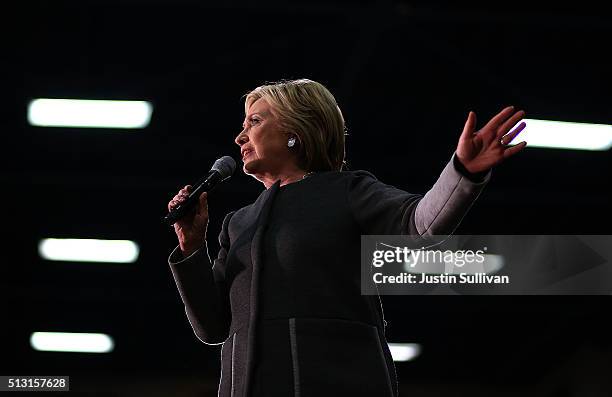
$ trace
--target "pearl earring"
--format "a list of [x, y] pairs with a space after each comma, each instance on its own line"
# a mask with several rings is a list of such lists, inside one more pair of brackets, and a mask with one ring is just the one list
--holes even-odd
[[294, 137], [290, 137], [288, 141], [287, 146], [291, 148], [292, 147], [294, 146], [296, 142], [296, 138]]

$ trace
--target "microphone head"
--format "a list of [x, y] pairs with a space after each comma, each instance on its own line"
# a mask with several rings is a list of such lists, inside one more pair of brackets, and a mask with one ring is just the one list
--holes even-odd
[[223, 180], [227, 179], [227, 178], [231, 177], [235, 170], [236, 166], [236, 162], [232, 157], [228, 156], [223, 156], [215, 161], [211, 169], [211, 170], [219, 173]]

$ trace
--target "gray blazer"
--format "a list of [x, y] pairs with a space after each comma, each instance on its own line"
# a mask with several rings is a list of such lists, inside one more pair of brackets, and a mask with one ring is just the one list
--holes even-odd
[[277, 183], [262, 192], [255, 202], [227, 215], [224, 220], [219, 238], [220, 250], [216, 259], [211, 262], [206, 246], [184, 259], [178, 247], [170, 254], [169, 263], [189, 320], [197, 337], [206, 344], [222, 344], [219, 396], [365, 396], [398, 396], [398, 387], [394, 365], [384, 334], [385, 323], [379, 297], [360, 294], [360, 235], [365, 234], [452, 234], [490, 178], [490, 171], [479, 181], [471, 180], [453, 155], [433, 187], [424, 195], [409, 193], [378, 181], [372, 174], [362, 171], [324, 172], [282, 187]]

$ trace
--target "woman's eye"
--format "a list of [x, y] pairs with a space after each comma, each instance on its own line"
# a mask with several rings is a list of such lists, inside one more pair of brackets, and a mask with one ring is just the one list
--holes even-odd
[[260, 121], [261, 120], [254, 118], [250, 120], [251, 124], [256, 124], [260, 122]]

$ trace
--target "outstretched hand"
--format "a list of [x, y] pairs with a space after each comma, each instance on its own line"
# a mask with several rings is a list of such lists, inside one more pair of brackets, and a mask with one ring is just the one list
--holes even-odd
[[463, 131], [460, 137], [456, 152], [456, 154], [459, 160], [469, 172], [474, 173], [485, 171], [502, 162], [509, 157], [519, 152], [526, 146], [526, 141], [513, 146], [507, 146], [526, 126], [525, 122], [520, 123], [512, 132], [508, 131], [525, 116], [525, 111], [514, 112], [514, 107], [511, 106], [504, 109], [490, 120], [483, 128], [476, 132], [474, 131], [476, 124], [476, 116], [474, 112], [470, 112]]

